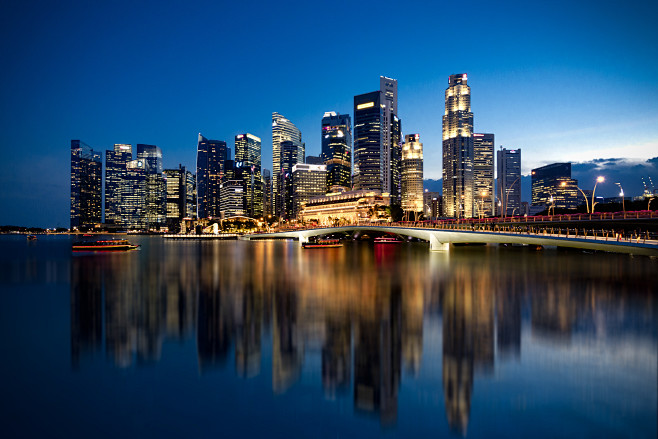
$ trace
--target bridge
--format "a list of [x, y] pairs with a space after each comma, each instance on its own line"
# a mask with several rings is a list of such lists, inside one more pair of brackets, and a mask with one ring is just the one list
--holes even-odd
[[530, 226], [500, 225], [489, 227], [485, 225], [465, 224], [445, 225], [427, 224], [420, 226], [394, 224], [374, 225], [345, 225], [333, 227], [302, 228], [266, 233], [246, 235], [240, 238], [246, 240], [269, 239], [292, 239], [307, 243], [310, 238], [340, 233], [362, 233], [371, 232], [417, 238], [429, 242], [429, 251], [448, 251], [451, 244], [483, 243], [488, 244], [513, 244], [566, 247], [579, 249], [651, 256], [658, 256], [658, 241], [652, 234], [621, 235], [604, 229], [596, 230], [544, 227], [535, 228]]

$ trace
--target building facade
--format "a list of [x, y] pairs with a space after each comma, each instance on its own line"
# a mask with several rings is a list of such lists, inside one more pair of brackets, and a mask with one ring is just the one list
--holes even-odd
[[327, 194], [326, 186], [327, 178], [327, 165], [297, 164], [292, 169], [293, 214], [296, 219], [304, 204], [305, 205], [310, 198]]
[[244, 182], [239, 178], [238, 180], [228, 180], [220, 184], [220, 190], [221, 194], [220, 199], [220, 207], [221, 215], [217, 215], [226, 218], [237, 216], [245, 216], [244, 205]]
[[132, 160], [132, 144], [115, 144], [112, 150], [106, 150], [105, 181], [105, 224], [121, 224], [120, 209], [121, 204], [120, 191], [121, 182], [125, 175], [127, 167], [127, 163]]
[[531, 170], [532, 184], [532, 205], [531, 210], [534, 214], [546, 209], [576, 209], [578, 206], [578, 193], [577, 180], [571, 179], [571, 163], [555, 163]]
[[152, 229], [158, 229], [166, 224], [166, 179], [163, 170], [162, 152], [160, 148], [154, 145], [137, 144], [137, 158], [143, 160], [146, 165], [147, 178], [145, 208], [147, 228]]
[[147, 163], [142, 159], [138, 158], [127, 163], [125, 176], [121, 181], [120, 190], [121, 204], [120, 208], [121, 224], [128, 229], [139, 230], [147, 229], [148, 225], [146, 212], [147, 184], [148, 175], [147, 168]]
[[[273, 156], [273, 184], [274, 202], [273, 209], [276, 216], [281, 216], [282, 212], [276, 200], [280, 199], [279, 188], [282, 186], [279, 180], [282, 173], [283, 150], [282, 143], [289, 142], [297, 148], [295, 155], [296, 162], [293, 164], [304, 163], [305, 153], [305, 146], [302, 140], [302, 135], [300, 130], [289, 120], [278, 113], [272, 112], [272, 134]], [[290, 173], [292, 167], [290, 165]]]
[[387, 209], [390, 205], [390, 197], [377, 190], [361, 190], [332, 193], [309, 199], [299, 215], [300, 220], [306, 222], [314, 222], [320, 225], [349, 224], [378, 223], [385, 223], [391, 219]]
[[326, 111], [322, 119], [321, 134], [321, 143], [322, 147], [321, 158], [322, 162], [327, 166], [327, 193], [334, 186], [341, 187], [347, 190], [351, 189], [351, 160], [352, 134], [351, 119], [349, 115]]
[[166, 223], [170, 232], [176, 232], [180, 230], [181, 221], [188, 216], [188, 210], [191, 203], [190, 202], [188, 191], [188, 172], [185, 167], [179, 164], [179, 169], [166, 169], [164, 172], [166, 179]]
[[280, 172], [277, 181], [278, 185], [278, 189], [275, 195], [276, 199], [276, 216], [283, 220], [290, 220], [294, 219], [294, 202], [293, 181], [292, 174], [294, 166], [298, 164], [298, 157], [299, 149], [295, 143], [291, 141], [283, 141], [281, 144], [281, 151]]
[[246, 215], [252, 218], [258, 219], [263, 216], [263, 189], [261, 165], [261, 139], [249, 133], [241, 134], [235, 136], [235, 168], [239, 171], [244, 187], [244, 211]]
[[445, 92], [445, 110], [442, 121], [443, 129], [443, 200], [444, 216], [458, 218], [468, 218], [473, 217], [473, 117], [471, 110], [470, 95], [470, 88], [467, 84], [467, 74], [456, 74], [449, 77], [449, 85]]
[[442, 196], [440, 192], [435, 192], [425, 191], [423, 199], [424, 199], [424, 211], [426, 218], [433, 220], [439, 218], [442, 214]]
[[497, 152], [497, 191], [496, 195], [498, 199], [498, 215], [505, 216], [519, 214], [521, 207], [521, 186], [522, 182], [521, 175], [521, 149], [509, 150], [501, 147]]
[[70, 226], [72, 230], [77, 229], [89, 228], [101, 223], [102, 217], [102, 159], [100, 153], [94, 151], [90, 146], [79, 140], [71, 140], [71, 185], [70, 208]]
[[494, 167], [494, 134], [486, 133], [473, 133], [473, 149], [474, 153], [473, 164], [473, 178], [474, 204], [473, 211], [480, 217], [487, 217], [494, 216], [495, 212]]
[[263, 188], [263, 214], [264, 218], [268, 220], [272, 217], [273, 213], [272, 206], [273, 208], [273, 203], [272, 199], [273, 195], [272, 186], [272, 180], [271, 171], [268, 169], [263, 169], [263, 182], [262, 180]]
[[197, 180], [197, 218], [204, 218], [220, 216], [220, 183], [226, 180], [225, 171], [226, 161], [230, 159], [230, 151], [225, 142], [220, 140], [212, 140], [205, 138], [200, 133], [198, 137], [197, 152], [196, 174]]
[[419, 139], [419, 134], [406, 135], [401, 154], [402, 157], [401, 164], [402, 173], [401, 178], [401, 206], [403, 211], [408, 212], [423, 212], [423, 145]]

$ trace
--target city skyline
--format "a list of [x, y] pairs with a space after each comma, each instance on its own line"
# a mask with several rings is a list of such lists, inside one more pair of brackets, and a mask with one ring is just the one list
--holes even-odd
[[[455, 29], [448, 21], [445, 7], [411, 3], [400, 8], [399, 20], [412, 17], [422, 29], [417, 36], [403, 35], [390, 49], [417, 62], [393, 64], [376, 49], [373, 54], [359, 53], [358, 68], [349, 71], [328, 63], [320, 46], [328, 25], [313, 23], [315, 5], [284, 5], [275, 11], [267, 3], [251, 10], [262, 27], [251, 37], [230, 20], [241, 15], [243, 6], [163, 6], [153, 15], [147, 6], [77, 7], [71, 2], [58, 9], [46, 4], [31, 16], [18, 5], [6, 13], [5, 42], [23, 28], [34, 31], [30, 36], [2, 49], [6, 58], [14, 60], [3, 74], [3, 114], [0, 138], [0, 199], [1, 207], [0, 224], [67, 225], [70, 167], [68, 147], [70, 139], [80, 139], [99, 152], [120, 143], [157, 145], [163, 152], [164, 168], [194, 167], [196, 133], [228, 142], [238, 134], [249, 132], [263, 139], [263, 168], [271, 168], [271, 112], [277, 111], [291, 119], [304, 134], [307, 155], [319, 155], [321, 139], [318, 133], [322, 116], [327, 110], [351, 114], [353, 96], [373, 89], [378, 75], [398, 80], [399, 115], [404, 121], [402, 134], [419, 133], [424, 140], [425, 178], [440, 179], [440, 121], [446, 77], [459, 72], [467, 72], [473, 92], [474, 132], [495, 133], [498, 148], [523, 149], [522, 173], [549, 163], [574, 162], [573, 175], [585, 188], [594, 184], [579, 174], [579, 162], [593, 166], [602, 158], [621, 168], [632, 181], [621, 180], [627, 195], [639, 194], [640, 176], [655, 176], [656, 159], [636, 173], [627, 172], [635, 161], [644, 162], [658, 156], [658, 100], [656, 48], [649, 43], [658, 37], [648, 17], [616, 9], [611, 2], [568, 6], [570, 14], [561, 15], [559, 6], [513, 5], [513, 15], [494, 6], [472, 5], [470, 19], [474, 28], [495, 18], [498, 30], [475, 31], [466, 36], [463, 52], [437, 52], [435, 48]], [[279, 43], [300, 56], [286, 64], [272, 65], [275, 43], [262, 44], [274, 29], [264, 20], [271, 15], [289, 13], [298, 20], [309, 38], [299, 39], [296, 32], [281, 30]], [[198, 14], [221, 14], [228, 26], [224, 41], [203, 30], [196, 36]], [[359, 16], [384, 13], [367, 2], [349, 6], [354, 13], [335, 29], [340, 32], [366, 32], [358, 28]], [[258, 72], [221, 73], [219, 67], [250, 58], [257, 59], [262, 67]], [[609, 185], [600, 185], [596, 192], [607, 197], [618, 193], [611, 176]], [[78, 24], [80, 32], [73, 35], [64, 30]], [[49, 72], [37, 81], [34, 74], [45, 70]], [[622, 167], [618, 159], [632, 159]], [[106, 23], [120, 24], [121, 32]], [[656, 10], [648, 2], [645, 9]]]

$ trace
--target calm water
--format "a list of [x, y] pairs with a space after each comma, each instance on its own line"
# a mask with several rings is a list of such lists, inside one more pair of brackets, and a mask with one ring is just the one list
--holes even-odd
[[496, 247], [460, 247], [447, 254], [432, 253], [421, 243], [384, 246], [356, 242], [339, 249], [303, 250], [295, 242], [180, 242], [151, 237], [134, 237], [143, 249], [130, 253], [71, 255], [69, 237], [42, 237], [28, 244], [23, 236], [0, 236], [0, 341], [3, 407], [0, 416], [4, 437], [237, 437], [450, 437], [657, 437], [657, 260], [619, 255]]

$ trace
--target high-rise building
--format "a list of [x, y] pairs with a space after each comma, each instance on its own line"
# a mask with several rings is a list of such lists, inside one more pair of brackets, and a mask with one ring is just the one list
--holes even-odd
[[480, 133], [473, 133], [473, 200], [474, 204], [473, 213], [480, 217], [488, 217], [494, 215], [495, 196], [494, 189], [494, 134]]
[[401, 206], [403, 211], [416, 212], [423, 212], [423, 145], [419, 140], [419, 134], [405, 135], [405, 142], [402, 147], [402, 158], [401, 162], [402, 166], [401, 185]]
[[197, 153], [197, 217], [202, 218], [215, 217], [220, 215], [220, 182], [228, 179], [224, 174], [226, 161], [230, 159], [230, 152], [225, 142], [220, 140], [210, 140], [199, 134], [198, 138]]
[[102, 213], [102, 159], [100, 153], [96, 152], [88, 145], [78, 140], [71, 140], [71, 203], [70, 207], [71, 229], [79, 229], [93, 227], [93, 225], [101, 223]]
[[121, 200], [120, 213], [122, 225], [129, 229], [141, 230], [148, 227], [146, 211], [147, 185], [148, 174], [146, 161], [138, 157], [138, 159], [127, 162], [126, 168], [126, 172], [121, 181], [120, 188], [120, 196]]
[[280, 146], [281, 150], [280, 172], [277, 181], [279, 186], [276, 195], [276, 215], [283, 219], [293, 219], [294, 207], [292, 172], [293, 167], [298, 163], [298, 155], [299, 150], [296, 144], [291, 141], [283, 141]]
[[196, 196], [196, 178], [195, 174], [190, 171], [186, 171], [186, 209], [185, 218], [196, 218], [196, 211], [197, 207]]
[[443, 127], [443, 201], [444, 215], [448, 217], [473, 217], [473, 115], [470, 102], [470, 88], [467, 84], [467, 74], [456, 74], [449, 77], [449, 85], [445, 92], [445, 110], [442, 121]]
[[120, 209], [121, 204], [120, 191], [121, 180], [124, 178], [126, 171], [128, 162], [132, 160], [132, 145], [128, 144], [115, 144], [112, 150], [106, 150], [105, 181], [105, 224], [121, 224]]
[[228, 180], [220, 184], [220, 190], [221, 194], [220, 199], [220, 210], [225, 217], [241, 216], [245, 216], [244, 205], [244, 182], [241, 180]]
[[187, 216], [189, 199], [187, 185], [188, 187], [188, 173], [183, 166], [179, 164], [179, 169], [167, 169], [163, 171], [166, 177], [166, 221], [170, 232], [179, 230], [181, 221]]
[[272, 182], [271, 171], [268, 169], [263, 169], [263, 214], [264, 218], [269, 219], [273, 215], [272, 204], [273, 206], [272, 196], [273, 198], [272, 186]]
[[326, 194], [327, 169], [327, 165], [297, 164], [292, 168], [293, 194], [293, 217], [296, 218], [298, 214], [311, 197], [321, 196]]
[[502, 216], [520, 214], [521, 202], [521, 149], [509, 150], [501, 147], [497, 152], [497, 186], [496, 195], [498, 199], [498, 213]]
[[571, 163], [555, 163], [531, 170], [532, 184], [532, 207], [533, 213], [546, 209], [552, 208], [565, 209], [576, 209], [578, 206], [578, 195], [577, 180], [571, 179]]
[[425, 216], [431, 219], [436, 219], [442, 215], [442, 197], [441, 193], [437, 192], [433, 192], [425, 191], [423, 195], [424, 208]]
[[295, 154], [296, 163], [304, 163], [305, 153], [305, 146], [302, 142], [302, 138], [301, 131], [290, 121], [279, 113], [272, 112], [272, 134], [273, 156], [273, 175], [274, 211], [277, 216], [281, 216], [281, 212], [277, 207], [277, 201], [279, 194], [279, 189], [281, 185], [279, 179], [282, 174], [282, 157], [283, 151], [281, 142], [288, 141], [297, 147]]
[[401, 176], [401, 122], [397, 115], [397, 80], [380, 76], [380, 90], [373, 92], [354, 96], [354, 186], [356, 190], [365, 189], [380, 190], [384, 193], [390, 194], [392, 204], [400, 204]]
[[311, 156], [307, 155], [306, 158], [305, 163], [308, 164], [316, 165], [320, 165], [324, 164], [322, 158], [319, 156]]
[[163, 171], [162, 152], [160, 148], [154, 145], [137, 144], [137, 158], [144, 160], [146, 165], [147, 181], [145, 209], [147, 228], [158, 228], [166, 223], [166, 180]]
[[240, 170], [241, 175], [244, 187], [244, 210], [246, 215], [252, 218], [261, 218], [263, 215], [263, 194], [261, 164], [261, 139], [249, 133], [241, 134], [235, 136], [235, 167]]
[[351, 117], [346, 114], [341, 115], [335, 112], [325, 112], [322, 121], [321, 143], [322, 147], [321, 158], [322, 162], [327, 166], [327, 191], [330, 191], [332, 187], [337, 186], [344, 188], [348, 191], [351, 187], [351, 158], [352, 136]]

